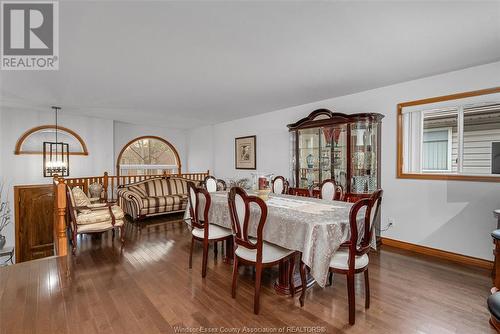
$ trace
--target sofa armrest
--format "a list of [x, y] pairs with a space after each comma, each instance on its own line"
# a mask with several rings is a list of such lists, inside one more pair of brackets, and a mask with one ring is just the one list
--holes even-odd
[[122, 207], [126, 213], [127, 213], [135, 219], [139, 216], [141, 211], [143, 208], [143, 199], [136, 193], [125, 188], [123, 188], [118, 190], [117, 194], [122, 200]]
[[125, 190], [125, 189], [119, 191], [119, 196], [123, 199], [127, 201], [131, 201], [135, 203], [138, 207], [139, 209], [143, 208], [143, 201], [141, 197], [137, 194], [136, 193], [129, 190]]

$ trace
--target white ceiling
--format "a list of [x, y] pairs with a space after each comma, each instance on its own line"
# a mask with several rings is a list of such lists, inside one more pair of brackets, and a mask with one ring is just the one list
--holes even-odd
[[68, 112], [138, 123], [187, 128], [229, 120], [374, 88], [422, 77], [500, 60], [500, 2], [295, 2], [162, 2], [130, 1], [90, 2], [60, 1], [60, 71], [2, 71], [0, 81], [3, 101], [47, 108], [56, 103]]

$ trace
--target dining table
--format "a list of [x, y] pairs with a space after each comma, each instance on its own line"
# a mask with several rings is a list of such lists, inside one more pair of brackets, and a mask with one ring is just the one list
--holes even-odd
[[[349, 216], [353, 203], [298, 196], [271, 193], [265, 201], [268, 209], [267, 219], [263, 231], [263, 237], [265, 241], [291, 250], [300, 251], [303, 262], [308, 266], [310, 276], [307, 286], [311, 286], [315, 282], [322, 287], [326, 285], [328, 278], [330, 261], [340, 246], [350, 239], [350, 225]], [[231, 221], [228, 202], [228, 191], [218, 191], [210, 193], [211, 203], [208, 215], [209, 223], [231, 229]], [[290, 294], [288, 277], [289, 267], [288, 261], [279, 264], [279, 276], [275, 284], [276, 291], [283, 294]], [[255, 237], [260, 216], [260, 208], [253, 202], [250, 208], [249, 235]], [[362, 231], [364, 224], [364, 210], [360, 210], [357, 219], [358, 230]], [[185, 222], [190, 226], [190, 204], [188, 203], [184, 216]], [[204, 209], [204, 197], [202, 195], [198, 205], [199, 219]], [[371, 243], [374, 248], [375, 243]]]

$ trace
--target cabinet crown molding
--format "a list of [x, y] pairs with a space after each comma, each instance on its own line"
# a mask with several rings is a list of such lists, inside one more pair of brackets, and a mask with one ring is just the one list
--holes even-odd
[[348, 123], [357, 122], [362, 120], [373, 121], [379, 121], [385, 116], [378, 113], [363, 113], [347, 114], [338, 112], [334, 112], [328, 109], [322, 108], [312, 111], [308, 116], [303, 118], [296, 122], [287, 125], [290, 131], [300, 128], [317, 127], [323, 125], [329, 125], [337, 123]]

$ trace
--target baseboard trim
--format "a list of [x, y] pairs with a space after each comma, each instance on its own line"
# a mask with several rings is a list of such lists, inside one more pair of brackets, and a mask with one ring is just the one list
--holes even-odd
[[493, 266], [493, 262], [483, 259], [468, 256], [446, 251], [433, 248], [410, 243], [389, 238], [381, 237], [381, 241], [382, 245], [386, 245], [392, 247], [406, 250], [417, 253], [435, 257], [451, 261], [458, 263], [482, 268], [492, 270]]

